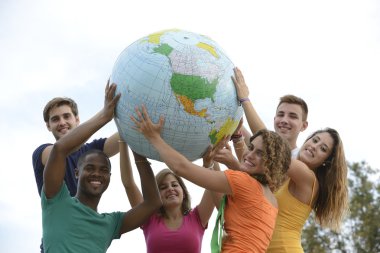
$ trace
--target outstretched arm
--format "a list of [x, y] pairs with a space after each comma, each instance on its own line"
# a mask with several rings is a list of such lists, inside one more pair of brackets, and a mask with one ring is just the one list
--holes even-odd
[[[312, 192], [313, 192], [313, 186], [315, 182], [316, 178], [315, 174], [306, 164], [301, 161], [297, 159], [292, 158], [291, 163], [288, 170], [287, 171], [287, 176], [295, 183], [297, 190], [300, 194], [297, 194], [297, 198], [307, 204], [309, 200]], [[315, 186], [314, 193], [318, 192], [318, 184], [319, 186], [318, 182]]]
[[62, 185], [65, 174], [66, 166], [66, 157], [75, 150], [78, 146], [89, 138], [98, 130], [112, 119], [114, 115], [114, 111], [116, 104], [120, 97], [120, 94], [114, 96], [116, 85], [107, 83], [105, 91], [105, 100], [103, 109], [86, 122], [81, 124], [61, 138], [54, 144], [45, 167], [43, 178], [44, 182], [43, 189], [47, 198], [52, 198], [58, 192]]
[[132, 209], [126, 213], [120, 233], [121, 234], [125, 233], [138, 227], [143, 225], [153, 213], [157, 211], [162, 205], [162, 203], [159, 192], [156, 182], [154, 174], [151, 168], [150, 163], [146, 158], [134, 153], [137, 169], [140, 176], [143, 199], [140, 203], [136, 203], [140, 201], [138, 196], [133, 196], [133, 201], [135, 201], [136, 205], [132, 204]]
[[[199, 204], [198, 205], [198, 210], [200, 219], [203, 227], [206, 227], [215, 207], [214, 200], [213, 192], [209, 190], [205, 189], [201, 200]], [[216, 193], [214, 194], [218, 194], [222, 195], [220, 193]]]
[[104, 144], [103, 150], [105, 154], [109, 157], [111, 157], [115, 155], [119, 152], [119, 146], [118, 142], [120, 139], [119, 133], [117, 132], [107, 138]]
[[[206, 227], [214, 209], [217, 199], [222, 197], [222, 194], [205, 189], [201, 201], [198, 206], [199, 215], [202, 223], [203, 227]], [[215, 152], [212, 147], [211, 145], [203, 156], [203, 167], [210, 170], [220, 171], [219, 166], [217, 163], [213, 161], [213, 157], [215, 156]]]
[[[231, 189], [224, 173], [216, 171], [206, 170], [204, 168], [194, 164], [185, 157], [170, 146], [161, 138], [160, 133], [162, 127], [164, 123], [163, 117], [160, 118], [159, 123], [153, 124], [146, 110], [145, 106], [142, 106], [142, 112], [137, 107], [136, 110], [137, 118], [131, 116], [132, 121], [136, 124], [135, 129], [142, 133], [155, 148], [162, 159], [174, 173], [204, 188], [214, 191], [225, 193], [231, 193]], [[229, 137], [226, 137], [217, 144], [218, 147], [223, 147]]]
[[[134, 179], [132, 168], [131, 164], [128, 150], [128, 146], [125, 142], [121, 141], [119, 141], [120, 159], [120, 169], [121, 179], [127, 195], [128, 199], [132, 208], [143, 202], [143, 197]], [[138, 162], [139, 163], [143, 162], [147, 162], [145, 157], [141, 158], [142, 159], [137, 159], [135, 154], [134, 152], [136, 165], [139, 166]]]
[[235, 68], [234, 69], [234, 76], [232, 76], [232, 80], [236, 88], [237, 96], [243, 107], [247, 121], [252, 133], [254, 133], [262, 129], [266, 129], [265, 125], [259, 116], [249, 99], [249, 91], [248, 87], [245, 82], [244, 77], [241, 71], [237, 67]]

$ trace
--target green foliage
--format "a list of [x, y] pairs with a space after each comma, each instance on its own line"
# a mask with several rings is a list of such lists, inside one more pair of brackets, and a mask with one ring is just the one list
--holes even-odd
[[352, 252], [344, 250], [347, 248], [346, 243], [348, 236], [344, 233], [337, 233], [328, 229], [322, 229], [315, 221], [314, 213], [308, 220], [304, 228], [302, 235], [302, 245], [304, 249], [304, 252], [313, 253], [325, 253], [336, 252], [345, 253]]
[[339, 252], [344, 253], [357, 253], [380, 252], [380, 185], [378, 182], [379, 170], [374, 170], [364, 162], [349, 164], [349, 169], [350, 173], [349, 178], [350, 212], [343, 225], [341, 233], [336, 233], [328, 229], [322, 229], [315, 221], [313, 216], [310, 217], [304, 228], [302, 236], [302, 245], [305, 252], [312, 253], [316, 252], [321, 253]]
[[330, 243], [331, 243], [329, 237], [322, 233], [323, 232], [318, 225], [314, 221], [314, 215], [312, 215], [308, 220], [305, 226], [305, 228], [302, 234], [302, 245], [304, 249], [305, 252], [314, 253], [326, 253]]
[[350, 191], [351, 195], [350, 208], [350, 229], [352, 234], [354, 246], [357, 252], [380, 252], [380, 203], [379, 199], [380, 189], [380, 185], [375, 178], [376, 178], [376, 171], [363, 162], [361, 163], [355, 163], [349, 167], [353, 175], [352, 179], [350, 179]]

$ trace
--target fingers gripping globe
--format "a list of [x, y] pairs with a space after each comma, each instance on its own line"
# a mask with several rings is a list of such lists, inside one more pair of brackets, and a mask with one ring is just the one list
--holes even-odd
[[162, 138], [176, 150], [192, 161], [199, 159], [206, 151], [209, 145], [214, 145], [225, 136], [233, 133], [243, 115], [243, 111], [238, 102], [234, 85], [231, 78], [234, 65], [217, 43], [206, 36], [182, 30], [172, 29], [151, 34], [136, 41], [123, 50], [117, 59], [112, 70], [111, 82], [117, 84], [116, 93], [121, 93], [121, 97], [116, 107], [115, 121], [121, 138], [126, 141], [132, 150], [151, 159], [162, 161], [157, 151], [145, 138], [141, 133], [134, 129], [134, 122], [130, 119], [130, 115], [135, 115], [135, 107], [140, 107], [144, 104], [152, 121], [157, 124], [160, 116], [164, 116], [165, 121], [161, 134]]

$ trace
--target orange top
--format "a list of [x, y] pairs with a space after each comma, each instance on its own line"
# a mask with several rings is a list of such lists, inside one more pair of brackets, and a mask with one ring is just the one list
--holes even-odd
[[225, 222], [224, 226], [227, 236], [223, 241], [222, 248], [222, 253], [233, 252], [242, 252], [246, 253], [253, 252], [258, 253], [265, 252], [269, 244], [275, 226], [275, 222], [278, 210], [265, 198], [261, 184], [245, 172], [230, 170], [226, 170], [225, 174], [232, 190], [232, 194], [227, 196], [227, 200], [225, 208]]

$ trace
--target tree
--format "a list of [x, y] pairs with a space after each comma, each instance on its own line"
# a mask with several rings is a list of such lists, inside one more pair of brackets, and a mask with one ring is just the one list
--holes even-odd
[[350, 192], [352, 196], [350, 203], [350, 228], [352, 235], [352, 241], [357, 253], [366, 252], [380, 252], [380, 200], [379, 196], [380, 192], [380, 185], [376, 179], [378, 171], [374, 170], [364, 162], [360, 163], [355, 163], [350, 166], [350, 170], [352, 174], [350, 181]]
[[304, 249], [305, 252], [312, 253], [327, 253], [331, 242], [329, 238], [326, 234], [321, 228], [315, 221], [315, 217], [313, 213], [307, 221], [302, 234], [302, 245]]
[[314, 252], [327, 253], [333, 252], [350, 253], [357, 253], [380, 252], [380, 185], [377, 179], [379, 175], [379, 170], [374, 170], [364, 162], [349, 164], [349, 178], [350, 212], [343, 225], [341, 233], [336, 233], [330, 230], [321, 228], [315, 221], [313, 215], [308, 219], [303, 230], [302, 238], [302, 242], [305, 252], [314, 253]]

